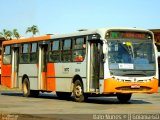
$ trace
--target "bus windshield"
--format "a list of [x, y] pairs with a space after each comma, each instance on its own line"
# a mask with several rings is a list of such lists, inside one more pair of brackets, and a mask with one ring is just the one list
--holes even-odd
[[155, 74], [156, 69], [155, 60], [155, 56], [153, 46], [153, 44], [151, 40], [146, 40], [132, 39], [134, 40], [118, 39], [114, 40], [110, 39], [112, 40], [108, 40], [108, 56], [109, 68], [111, 72], [111, 74], [116, 75], [135, 75], [150, 76]]

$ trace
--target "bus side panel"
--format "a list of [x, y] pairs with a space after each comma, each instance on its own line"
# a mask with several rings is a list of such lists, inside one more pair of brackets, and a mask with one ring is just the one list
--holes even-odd
[[47, 91], [55, 91], [56, 89], [56, 85], [55, 72], [55, 68], [54, 63], [48, 63], [47, 66], [47, 84], [46, 82], [47, 86]]
[[10, 88], [12, 87], [11, 78], [11, 74], [12, 66], [10, 65], [2, 65], [2, 77], [1, 75], [2, 81], [1, 82], [3, 83], [1, 84]]
[[56, 91], [72, 92], [72, 85], [73, 79], [75, 75], [79, 75], [81, 78], [83, 82], [84, 87], [84, 91], [86, 91], [86, 62], [76, 62], [72, 63], [55, 63], [55, 69], [56, 85]]
[[55, 70], [56, 84], [56, 91], [71, 92], [72, 78], [73, 78], [72, 73], [71, 67], [70, 67], [72, 63], [55, 63]]
[[[38, 88], [38, 71], [37, 64], [19, 64], [19, 74], [18, 75], [20, 80], [22, 80], [23, 76], [26, 75], [28, 76], [30, 84], [30, 89], [35, 90], [39, 89]], [[22, 81], [19, 82], [22, 83]]]

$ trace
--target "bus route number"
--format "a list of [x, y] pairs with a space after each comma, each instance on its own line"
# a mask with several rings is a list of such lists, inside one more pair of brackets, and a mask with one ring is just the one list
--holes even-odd
[[80, 69], [76, 68], [75, 71], [76, 72], [80, 72]]
[[68, 74], [69, 72], [69, 68], [64, 68], [63, 71], [64, 74]]

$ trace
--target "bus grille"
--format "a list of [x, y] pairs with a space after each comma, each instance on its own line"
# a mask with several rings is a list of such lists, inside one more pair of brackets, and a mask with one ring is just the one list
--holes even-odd
[[134, 90], [139, 91], [146, 91], [147, 89], [147, 91], [152, 89], [149, 87], [142, 86], [139, 88], [131, 88], [131, 86], [124, 86], [122, 87], [118, 87], [115, 89], [119, 90], [132, 91], [136, 91]]

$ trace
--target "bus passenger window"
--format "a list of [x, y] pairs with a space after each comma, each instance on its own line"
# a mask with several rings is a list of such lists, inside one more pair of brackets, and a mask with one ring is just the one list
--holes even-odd
[[11, 47], [9, 46], [5, 46], [4, 49], [3, 62], [5, 64], [10, 64], [11, 62]]
[[62, 54], [62, 61], [65, 62], [70, 62], [71, 61], [72, 51], [71, 52], [72, 48], [71, 50], [72, 44], [71, 43], [71, 39], [66, 39], [63, 41]]
[[31, 48], [30, 59], [30, 63], [37, 63], [38, 61], [38, 54], [37, 50], [38, 46], [37, 48], [37, 43], [31, 43]]
[[76, 37], [75, 42], [73, 46], [73, 53], [72, 51], [73, 57], [72, 55], [73, 61], [78, 62], [82, 62], [84, 59], [85, 55], [85, 51], [86, 47], [85, 40], [82, 36], [81, 38], [77, 38]]
[[20, 63], [29, 63], [29, 44], [24, 44], [21, 46], [20, 57]]
[[84, 59], [83, 55], [83, 51], [82, 50], [78, 50], [73, 52], [74, 61], [79, 62], [83, 61]]
[[60, 41], [58, 40], [53, 40], [55, 41], [51, 42], [50, 46], [49, 57], [49, 61], [52, 62], [59, 62], [60, 60], [60, 55], [61, 57], [60, 52]]

